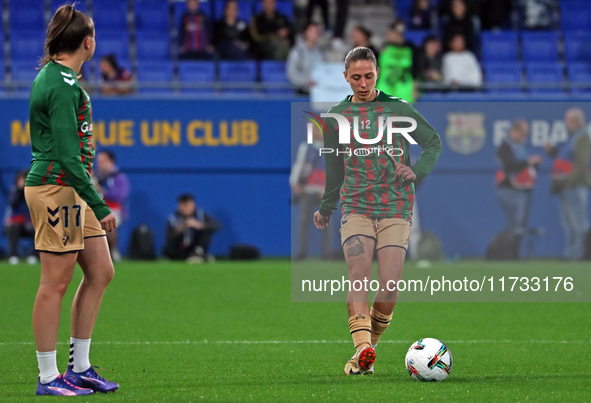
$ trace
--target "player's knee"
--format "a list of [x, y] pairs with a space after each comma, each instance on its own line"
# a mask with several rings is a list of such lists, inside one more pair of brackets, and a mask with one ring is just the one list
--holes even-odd
[[63, 280], [65, 281], [58, 282], [53, 290], [61, 296], [63, 297], [67, 291], [70, 281], [69, 281]]

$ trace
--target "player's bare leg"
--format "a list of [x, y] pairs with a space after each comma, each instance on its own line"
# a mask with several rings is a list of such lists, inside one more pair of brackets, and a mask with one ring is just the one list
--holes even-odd
[[41, 268], [41, 275], [40, 284], [36, 298], [33, 313], [33, 325], [37, 349], [40, 352], [52, 351], [56, 349], [62, 300], [71, 281], [76, 261], [77, 253], [72, 253], [56, 254], [44, 252], [40, 252]]
[[85, 239], [85, 250], [78, 255], [78, 262], [82, 269], [84, 276], [75, 296], [72, 308], [72, 329], [70, 362], [64, 378], [76, 386], [88, 388], [101, 392], [110, 392], [118, 389], [119, 385], [103, 378], [90, 366], [89, 353], [91, 337], [96, 321], [105, 290], [114, 276], [114, 270], [110, 255], [106, 237], [100, 236]]
[[398, 289], [391, 290], [393, 284], [389, 281], [393, 281], [397, 284], [402, 277], [404, 263], [406, 254], [406, 250], [402, 248], [393, 246], [383, 248], [377, 251], [378, 261], [379, 283], [379, 289], [375, 296], [373, 304], [370, 313], [372, 328], [371, 340], [373, 348], [375, 348], [381, 336], [388, 326], [392, 317], [393, 310], [398, 300]]
[[[349, 326], [355, 347], [356, 351], [355, 355], [347, 363], [344, 370], [346, 375], [352, 375], [363, 374], [363, 371], [369, 370], [375, 360], [375, 352], [371, 346], [371, 323], [369, 315], [368, 290], [361, 286], [357, 292], [352, 285], [347, 298], [347, 306], [349, 317]], [[349, 280], [353, 286], [355, 281], [360, 281], [363, 285], [365, 280], [370, 281], [372, 274], [372, 260], [375, 247], [375, 240], [362, 236], [352, 236], [343, 245], [343, 249], [348, 269]]]
[[114, 270], [110, 255], [106, 237], [94, 237], [85, 239], [84, 244], [84, 251], [80, 252], [77, 259], [79, 264], [82, 269], [84, 276], [75, 295], [72, 308], [72, 337], [80, 339], [90, 339], [98, 314], [104, 292], [114, 276]]
[[33, 326], [39, 363], [40, 383], [48, 383], [56, 379], [59, 375], [55, 358], [61, 308], [63, 297], [71, 281], [76, 262], [77, 252], [59, 254], [40, 252], [41, 270], [41, 279], [33, 310]]

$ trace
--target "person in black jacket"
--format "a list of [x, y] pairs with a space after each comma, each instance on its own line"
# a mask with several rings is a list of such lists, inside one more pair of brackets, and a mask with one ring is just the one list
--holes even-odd
[[235, 0], [229, 0], [225, 3], [223, 18], [216, 22], [214, 29], [214, 41], [217, 52], [222, 60], [244, 60], [249, 58], [248, 23], [238, 19], [238, 2]]
[[[4, 227], [4, 233], [8, 239], [9, 249], [9, 264], [16, 264], [19, 262], [18, 253], [18, 246], [22, 237], [34, 238], [34, 229], [27, 204], [25, 199], [24, 188], [25, 180], [29, 170], [24, 170], [17, 173], [15, 179], [14, 186], [9, 193], [8, 202], [8, 207], [5, 218]], [[37, 262], [37, 259], [33, 253], [27, 259], [28, 263], [33, 264]]]
[[286, 60], [290, 49], [293, 44], [294, 38], [292, 26], [288, 18], [276, 10], [276, 0], [262, 0], [263, 11], [253, 17], [250, 26], [250, 36], [259, 59], [268, 60]]
[[496, 153], [500, 166], [496, 176], [497, 196], [506, 217], [506, 230], [510, 231], [517, 235], [522, 236], [526, 231], [529, 219], [530, 208], [532, 197], [532, 190], [535, 185], [536, 171], [542, 161], [542, 157], [538, 155], [530, 155], [524, 146], [529, 132], [529, 124], [524, 120], [514, 120], [508, 136], [503, 140]]
[[176, 212], [169, 217], [166, 230], [166, 242], [164, 250], [164, 255], [173, 260], [187, 260], [188, 263], [201, 263], [205, 261], [212, 262], [214, 258], [208, 252], [211, 240], [214, 233], [220, 229], [219, 223], [210, 215], [196, 205], [194, 197], [189, 194], [183, 194], [178, 197], [178, 207]]

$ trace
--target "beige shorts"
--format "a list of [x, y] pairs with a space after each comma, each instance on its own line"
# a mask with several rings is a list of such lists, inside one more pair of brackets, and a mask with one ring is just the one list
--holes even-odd
[[61, 253], [65, 252], [80, 251], [84, 249], [84, 239], [93, 237], [106, 235], [94, 213], [80, 197], [72, 187], [53, 185], [44, 185], [40, 186], [25, 186], [25, 196], [35, 230], [35, 249], [39, 251]]
[[359, 214], [347, 214], [342, 218], [340, 231], [341, 233], [341, 243], [344, 244], [350, 237], [358, 235], [373, 238], [376, 242], [376, 250], [390, 246], [401, 247], [407, 249], [408, 244], [411, 233], [411, 223], [405, 219], [399, 218], [387, 218], [375, 219]]

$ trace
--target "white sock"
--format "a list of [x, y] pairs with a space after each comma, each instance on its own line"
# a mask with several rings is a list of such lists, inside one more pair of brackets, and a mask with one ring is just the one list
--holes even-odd
[[48, 352], [36, 352], [38, 362], [39, 376], [41, 383], [48, 383], [56, 379], [60, 374], [57, 368], [56, 359], [56, 350]]
[[89, 361], [89, 354], [91, 339], [77, 339], [70, 337], [70, 354], [70, 365], [73, 365], [73, 371], [79, 373], [87, 370], [91, 365]]

